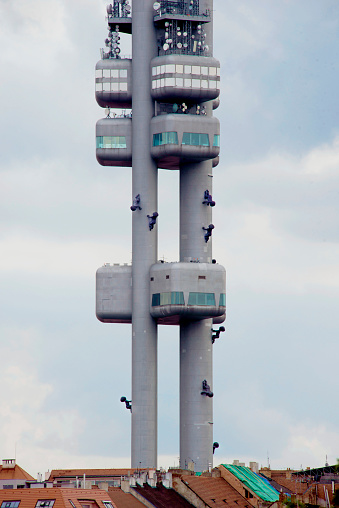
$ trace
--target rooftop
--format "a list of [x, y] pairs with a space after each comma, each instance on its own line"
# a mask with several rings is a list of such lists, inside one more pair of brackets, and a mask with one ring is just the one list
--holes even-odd
[[201, 476], [188, 476], [184, 475], [181, 479], [192, 490], [208, 505], [212, 505], [216, 508], [225, 508], [225, 502], [228, 508], [252, 508], [245, 498], [240, 495], [235, 489], [222, 478], [207, 477]]
[[0, 481], [7, 480], [17, 480], [34, 481], [35, 479], [19, 466], [16, 463], [15, 459], [4, 459], [0, 468]]
[[55, 501], [49, 505], [54, 508], [69, 508], [73, 505], [73, 508], [85, 508], [85, 506], [92, 508], [110, 508], [109, 505], [105, 505], [104, 502], [110, 502], [112, 508], [118, 508], [105, 491], [97, 489], [75, 489], [59, 488], [37, 489], [33, 489], [26, 489], [0, 490], [0, 502], [5, 501], [20, 501], [20, 508], [34, 508], [39, 501]]

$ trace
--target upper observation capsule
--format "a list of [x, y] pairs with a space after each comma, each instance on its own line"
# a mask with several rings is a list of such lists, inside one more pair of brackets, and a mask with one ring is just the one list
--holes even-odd
[[151, 119], [151, 137], [152, 141], [151, 154], [158, 162], [158, 167], [165, 169], [180, 169], [180, 164], [187, 162], [215, 159], [219, 155], [220, 147], [220, 125], [218, 119], [200, 114], [179, 114], [178, 112], [174, 114], [161, 114]]
[[225, 319], [226, 305], [226, 271], [221, 265], [205, 263], [180, 263], [158, 263], [152, 266], [150, 270], [151, 299], [150, 306], [151, 315], [158, 320], [158, 324], [179, 324], [181, 320], [197, 320], [209, 318], [214, 318], [219, 323]]
[[99, 120], [96, 125], [96, 157], [98, 162], [104, 166], [115, 166], [130, 167], [132, 164], [132, 119], [127, 115], [120, 116], [111, 118], [109, 117]]
[[109, 58], [100, 60], [96, 65], [95, 76], [95, 94], [97, 102], [101, 107], [122, 108], [132, 108], [132, 59], [107, 59]]
[[152, 97], [159, 101], [175, 101], [179, 99], [189, 99], [193, 101], [207, 101], [216, 99], [220, 93], [220, 64], [218, 60], [212, 57], [203, 57], [172, 54], [154, 58], [151, 63], [152, 73]]
[[99, 321], [106, 323], [131, 323], [132, 319], [132, 267], [129, 265], [114, 265], [112, 266], [108, 264], [98, 269], [96, 273], [96, 315]]

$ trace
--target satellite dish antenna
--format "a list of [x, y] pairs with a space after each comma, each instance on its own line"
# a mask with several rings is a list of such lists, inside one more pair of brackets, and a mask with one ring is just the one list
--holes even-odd
[[169, 44], [167, 43], [166, 42], [163, 46], [164, 51], [167, 51], [169, 48]]
[[182, 43], [179, 42], [177, 45], [178, 49], [181, 49], [182, 47]]
[[153, 8], [155, 10], [161, 9], [160, 8], [161, 6], [160, 2], [156, 1], [155, 3], [154, 1]]

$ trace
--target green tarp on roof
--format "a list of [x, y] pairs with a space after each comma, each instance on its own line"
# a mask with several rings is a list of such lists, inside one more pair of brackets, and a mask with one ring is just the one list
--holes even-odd
[[226, 464], [222, 464], [223, 468], [224, 467], [240, 480], [244, 485], [262, 499], [262, 500], [272, 502], [278, 501], [279, 497], [279, 492], [262, 479], [260, 476], [254, 473], [248, 468], [243, 466], [239, 466]]

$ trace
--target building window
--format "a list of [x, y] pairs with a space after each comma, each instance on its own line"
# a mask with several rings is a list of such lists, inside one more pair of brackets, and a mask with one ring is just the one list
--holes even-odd
[[157, 293], [152, 295], [152, 306], [175, 305], [183, 305], [185, 304], [184, 300], [184, 296], [183, 292], [167, 292], [163, 293]]
[[126, 140], [126, 136], [97, 136], [96, 141], [96, 148], [111, 148], [115, 149], [120, 148], [127, 148]]
[[20, 503], [20, 501], [3, 501], [1, 505], [1, 508], [18, 508]]
[[215, 294], [213, 293], [190, 292], [189, 294], [188, 305], [205, 306], [215, 306]]
[[153, 135], [153, 146], [158, 146], [166, 144], [178, 144], [178, 136], [177, 132], [165, 132], [163, 133], [158, 133]]
[[104, 504], [105, 508], [113, 508], [113, 506], [111, 502], [112, 501], [103, 501], [103, 506]]
[[3, 489], [13, 489], [14, 487], [14, 485], [12, 484], [4, 484], [3, 487]]
[[55, 499], [51, 500], [38, 500], [35, 506], [35, 508], [45, 507], [49, 507], [49, 508], [53, 507], [55, 500]]
[[72, 507], [75, 508], [76, 508], [76, 507], [72, 500], [69, 499], [69, 501]]
[[226, 306], [226, 295], [227, 294], [223, 293], [221, 294], [220, 295], [219, 302], [219, 306]]
[[213, 146], [216, 147], [220, 147], [220, 135], [214, 135]]
[[190, 133], [184, 132], [183, 135], [182, 143], [183, 145], [202, 146], [210, 146], [209, 143], [209, 138], [208, 134], [202, 133]]

